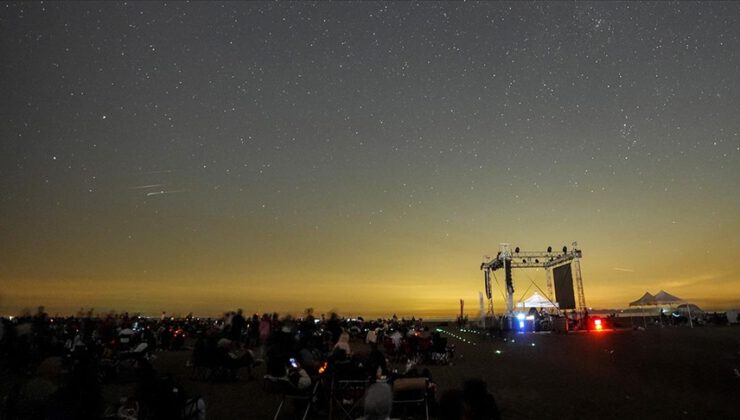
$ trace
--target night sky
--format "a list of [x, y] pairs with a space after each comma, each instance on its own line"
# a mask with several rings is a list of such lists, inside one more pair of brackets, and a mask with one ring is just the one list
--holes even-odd
[[[484, 281], [478, 265], [505, 241], [529, 251], [580, 243], [587, 304], [594, 307], [622, 307], [647, 291], [666, 290], [709, 309], [740, 306], [740, 3], [541, 2], [537, 3], [263, 3], [47, 2], [0, 4], [0, 313], [12, 314], [44, 303], [48, 312], [73, 313], [78, 309], [215, 314], [228, 310], [299, 312], [307, 306], [349, 314], [453, 315], [461, 297], [475, 307]], [[534, 282], [544, 289], [543, 271], [515, 272], [516, 299]], [[494, 307], [503, 309], [500, 293], [494, 292]]]

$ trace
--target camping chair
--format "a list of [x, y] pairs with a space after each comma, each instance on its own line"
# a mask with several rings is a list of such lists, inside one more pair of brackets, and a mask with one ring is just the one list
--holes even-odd
[[[362, 415], [356, 411], [361, 411], [364, 395], [369, 384], [369, 380], [355, 380], [339, 379], [333, 381], [332, 385], [330, 405], [330, 419], [336, 418], [344, 420], [352, 420]], [[338, 417], [335, 417], [335, 411], [338, 413]], [[339, 411], [334, 408], [339, 406]]]
[[[415, 378], [400, 378], [395, 380], [393, 384], [393, 393], [394, 397], [393, 406], [406, 406], [412, 405], [417, 407], [423, 404], [424, 407], [425, 419], [429, 420], [429, 412], [427, 400], [427, 393], [429, 382], [428, 378], [420, 377]], [[404, 407], [404, 417], [406, 417], [406, 411]]]
[[200, 397], [196, 397], [187, 400], [184, 405], [182, 409], [182, 420], [198, 420], [205, 417], [206, 407], [205, 401]]
[[319, 381], [315, 381], [308, 389], [300, 390], [291, 382], [286, 378], [275, 377], [270, 375], [265, 375], [263, 387], [268, 392], [281, 395], [281, 401], [274, 416], [274, 420], [278, 419], [282, 408], [286, 400], [290, 399], [295, 402], [304, 401], [306, 406], [301, 419], [305, 420], [311, 408], [313, 400], [318, 388]]

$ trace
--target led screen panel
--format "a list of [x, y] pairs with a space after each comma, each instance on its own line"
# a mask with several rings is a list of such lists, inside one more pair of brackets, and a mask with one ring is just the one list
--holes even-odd
[[574, 309], [576, 308], [572, 274], [570, 263], [562, 266], [556, 267], [553, 271], [556, 300], [560, 309]]

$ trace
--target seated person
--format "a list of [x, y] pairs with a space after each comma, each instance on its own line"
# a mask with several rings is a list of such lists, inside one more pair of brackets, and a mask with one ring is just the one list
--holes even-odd
[[455, 389], [446, 391], [439, 399], [438, 418], [440, 420], [463, 420], [465, 415], [465, 410], [463, 394], [460, 390]]
[[379, 350], [377, 344], [372, 344], [370, 353], [366, 362], [368, 376], [377, 379], [382, 379], [388, 376], [389, 372], [385, 355]]
[[391, 339], [394, 346], [396, 350], [400, 349], [401, 345], [402, 338], [403, 336], [399, 330], [395, 330], [390, 336]]
[[[273, 382], [279, 383], [289, 383], [292, 388], [301, 391], [309, 389], [313, 381], [306, 370], [304, 370], [295, 358], [289, 358], [287, 365], [279, 363], [278, 358], [268, 358], [267, 367], [267, 373], [266, 378]], [[284, 392], [284, 388], [279, 388]]]
[[393, 404], [393, 396], [392, 391], [389, 385], [384, 383], [375, 383], [370, 386], [367, 391], [364, 402], [364, 415], [360, 420], [389, 420]]
[[463, 385], [463, 397], [465, 409], [465, 418], [473, 420], [500, 420], [500, 413], [495, 400], [492, 394], [488, 392], [486, 382], [479, 379], [467, 380]]
[[339, 350], [343, 350], [344, 351], [346, 355], [350, 356], [352, 354], [351, 349], [349, 343], [349, 335], [347, 332], [343, 332], [339, 337], [339, 338], [333, 349], [333, 351]]
[[322, 362], [320, 352], [317, 350], [305, 347], [299, 351], [297, 359], [299, 364], [311, 375], [316, 375]]
[[247, 368], [249, 377], [252, 377], [251, 369], [255, 360], [251, 351], [252, 350], [240, 350], [238, 344], [226, 338], [223, 338], [218, 341], [216, 355], [218, 363], [221, 367], [225, 368], [232, 378], [236, 378], [238, 370], [243, 367]]
[[299, 390], [304, 390], [308, 389], [312, 385], [312, 381], [306, 370], [293, 358], [289, 359], [289, 364], [287, 372], [287, 376], [291, 383]]
[[367, 334], [365, 339], [366, 343], [371, 344], [375, 344], [377, 343], [378, 335], [375, 327], [371, 328], [370, 328]]

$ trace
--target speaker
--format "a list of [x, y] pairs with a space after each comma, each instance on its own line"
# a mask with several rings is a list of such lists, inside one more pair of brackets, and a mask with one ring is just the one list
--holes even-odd
[[507, 259], [506, 261], [505, 259], [505, 275], [507, 291], [511, 294], [515, 293], [514, 292], [513, 282], [512, 275], [512, 269], [511, 267], [512, 261], [511, 259]]
[[491, 299], [492, 298], [491, 285], [490, 276], [490, 272], [487, 268], [484, 272], [485, 291], [487, 299]]

